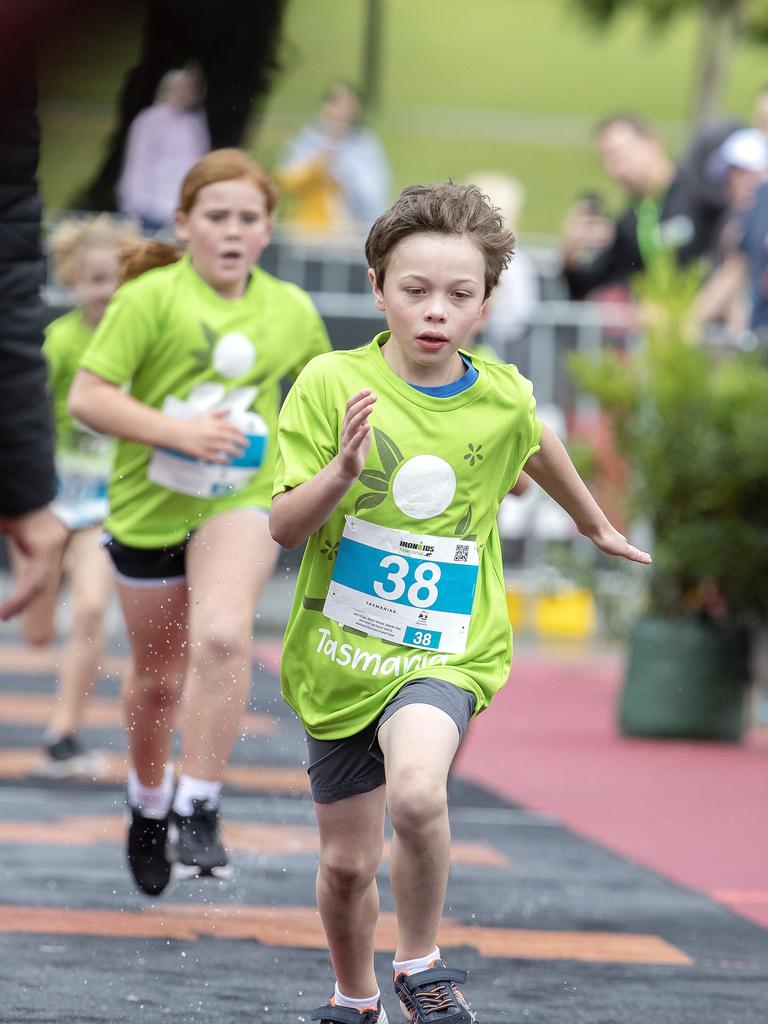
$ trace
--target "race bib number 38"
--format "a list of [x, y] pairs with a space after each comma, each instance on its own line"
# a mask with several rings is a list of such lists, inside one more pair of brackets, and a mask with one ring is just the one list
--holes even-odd
[[461, 653], [465, 650], [479, 567], [477, 545], [471, 540], [413, 534], [383, 527], [349, 516], [346, 521], [323, 614], [336, 621], [376, 637], [405, 645], [447, 653]]

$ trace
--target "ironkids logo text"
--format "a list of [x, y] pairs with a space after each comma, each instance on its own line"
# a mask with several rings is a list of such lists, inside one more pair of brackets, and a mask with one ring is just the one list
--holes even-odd
[[434, 553], [435, 549], [433, 545], [425, 544], [421, 542], [410, 542], [401, 540], [399, 546], [402, 551], [414, 552], [421, 555], [430, 555]]

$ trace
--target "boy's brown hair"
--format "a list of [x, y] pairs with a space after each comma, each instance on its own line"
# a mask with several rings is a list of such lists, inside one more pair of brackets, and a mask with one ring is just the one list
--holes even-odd
[[466, 235], [475, 243], [483, 254], [485, 265], [485, 299], [498, 284], [501, 273], [508, 265], [514, 251], [515, 239], [513, 233], [505, 228], [502, 216], [477, 186], [448, 182], [430, 185], [416, 185], [405, 188], [392, 206], [375, 221], [365, 242], [365, 253], [369, 265], [374, 271], [379, 289], [383, 286], [385, 275], [393, 250], [400, 241], [416, 233], [430, 233]]

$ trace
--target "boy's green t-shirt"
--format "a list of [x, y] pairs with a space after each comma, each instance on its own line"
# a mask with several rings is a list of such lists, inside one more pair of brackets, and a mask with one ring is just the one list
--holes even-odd
[[53, 408], [56, 451], [60, 455], [74, 456], [85, 464], [91, 461], [106, 469], [112, 445], [110, 440], [88, 429], [69, 414], [67, 407], [69, 391], [82, 357], [92, 340], [94, 332], [84, 320], [81, 308], [77, 307], [50, 323], [46, 329], [43, 349], [48, 365], [48, 378]]
[[[496, 520], [499, 503], [514, 484], [526, 460], [540, 446], [541, 426], [536, 416], [531, 384], [512, 366], [477, 361], [478, 378], [471, 387], [449, 398], [434, 397], [417, 391], [391, 371], [380, 350], [390, 335], [387, 331], [361, 349], [324, 355], [312, 361], [300, 374], [280, 414], [275, 494], [300, 485], [321, 470], [338, 452], [346, 402], [355, 392], [370, 388], [378, 398], [370, 418], [373, 440], [363, 473], [324, 526], [309, 538], [299, 573], [293, 605], [285, 635], [281, 671], [282, 693], [314, 738], [331, 739], [352, 735], [376, 719], [402, 685], [426, 675], [446, 680], [476, 694], [476, 713], [485, 708], [509, 675], [512, 646], [502, 570], [501, 548]], [[347, 515], [392, 529], [433, 536], [476, 539], [479, 567], [466, 648], [462, 654], [435, 653], [361, 634], [344, 627], [322, 614]]]
[[278, 280], [260, 268], [254, 268], [246, 292], [239, 299], [225, 300], [202, 280], [186, 256], [176, 263], [147, 272], [118, 289], [80, 365], [117, 386], [129, 385], [130, 394], [147, 405], [161, 409], [168, 398], [202, 407], [211, 395], [230, 396], [235, 389], [255, 388], [256, 393], [247, 407], [261, 416], [268, 430], [264, 460], [252, 479], [239, 491], [213, 498], [190, 497], [150, 481], [147, 474], [153, 449], [147, 445], [120, 439], [109, 487], [110, 513], [105, 526], [121, 543], [141, 548], [154, 548], [179, 543], [204, 520], [228, 508], [249, 506], [270, 507], [275, 459], [275, 440], [282, 379], [296, 376], [309, 359], [331, 348], [325, 327], [310, 298], [300, 287]]

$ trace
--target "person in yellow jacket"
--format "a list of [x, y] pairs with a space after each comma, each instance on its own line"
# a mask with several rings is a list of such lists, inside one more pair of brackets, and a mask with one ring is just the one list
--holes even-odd
[[274, 175], [288, 200], [283, 222], [297, 230], [324, 235], [367, 230], [375, 218], [382, 213], [388, 202], [390, 171], [382, 146], [371, 130], [361, 124], [360, 102], [354, 90], [346, 83], [336, 82], [326, 92], [317, 118], [305, 127], [289, 145]]

